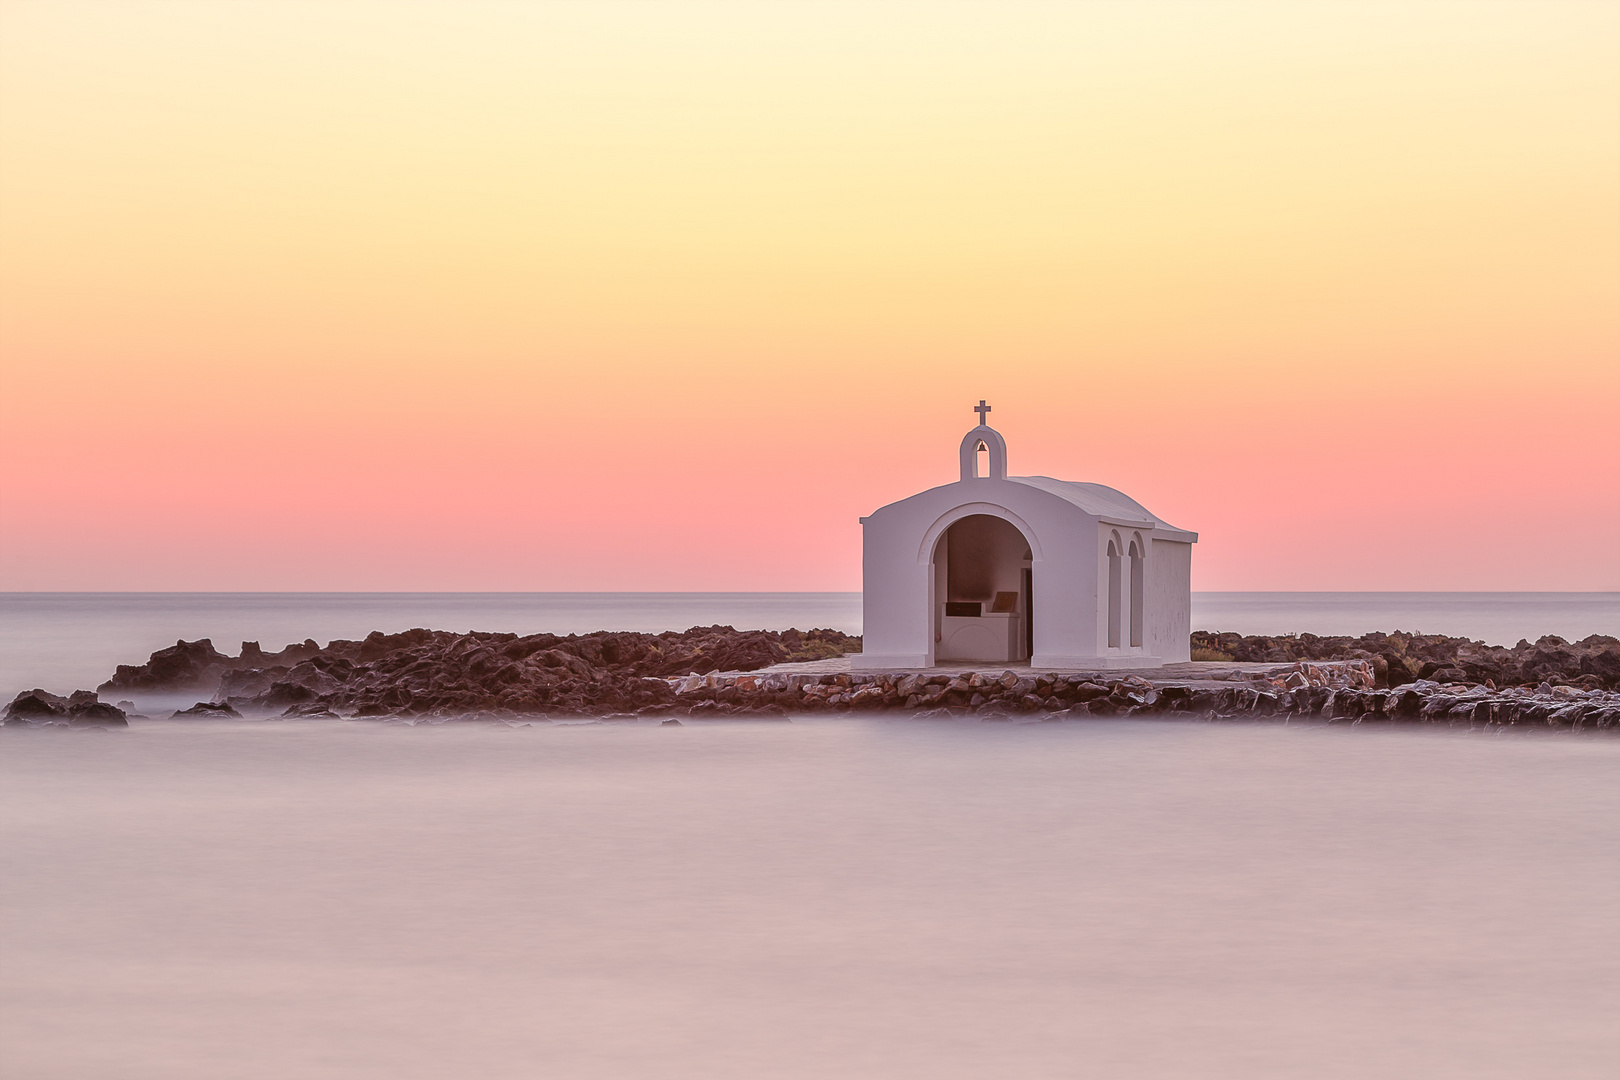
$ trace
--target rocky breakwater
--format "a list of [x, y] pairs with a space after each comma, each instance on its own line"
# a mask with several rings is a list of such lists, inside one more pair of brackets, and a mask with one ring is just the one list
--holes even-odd
[[[269, 654], [250, 641], [235, 658], [219, 653], [209, 641], [185, 642], [158, 652], [144, 665], [120, 667], [100, 693], [171, 695], [196, 690], [206, 698], [171, 715], [182, 720], [243, 716], [454, 718], [540, 716], [755, 716], [871, 710], [918, 716], [1038, 717], [1055, 719], [1114, 716], [1308, 718], [1334, 722], [1378, 721], [1620, 730], [1620, 640], [1599, 636], [1572, 643], [1550, 636], [1506, 650], [1458, 638], [1397, 633], [1345, 637], [1257, 637], [1199, 632], [1192, 638], [1198, 663], [1142, 673], [1001, 671], [865, 673], [791, 666], [857, 651], [860, 639], [830, 630], [766, 632], [715, 626], [657, 635], [607, 632], [570, 636], [416, 630], [318, 646], [313, 640]], [[6, 715], [24, 722], [65, 723], [103, 706], [87, 691], [62, 700], [38, 690], [15, 701]]]
[[1523, 639], [1510, 649], [1464, 638], [1401, 632], [1368, 634], [1358, 637], [1303, 634], [1275, 637], [1196, 631], [1191, 640], [1194, 660], [1272, 663], [1357, 659], [1369, 661], [1379, 686], [1396, 687], [1423, 680], [1440, 683], [1536, 687], [1543, 683], [1571, 685], [1581, 689], [1620, 690], [1620, 641], [1611, 636], [1593, 635], [1574, 643], [1555, 636], [1543, 636], [1533, 643]]
[[783, 662], [828, 659], [859, 649], [860, 639], [833, 630], [739, 631], [726, 625], [659, 634], [601, 632], [584, 635], [457, 633], [419, 629], [391, 635], [374, 632], [362, 641], [335, 640], [322, 648], [311, 640], [270, 655], [249, 641], [237, 658], [219, 653], [208, 640], [183, 642], [154, 654], [145, 666], [120, 666], [113, 678], [99, 688], [101, 693], [168, 694], [194, 689], [209, 695], [208, 700], [172, 714], [181, 719], [247, 715], [458, 718], [471, 716], [592, 715], [650, 709], [672, 703], [675, 696], [666, 676], [706, 670], [755, 670]]
[[1367, 660], [1297, 664], [1279, 671], [1238, 673], [1228, 680], [1148, 680], [1139, 676], [1029, 673], [1010, 670], [949, 675], [920, 672], [873, 673], [696, 675], [668, 680], [675, 700], [659, 711], [692, 717], [827, 712], [894, 712], [922, 719], [975, 716], [981, 719], [1057, 720], [1128, 716], [1216, 720], [1249, 719], [1285, 721], [1295, 719], [1350, 723], [1379, 721], [1493, 727], [1620, 730], [1620, 693], [1546, 684], [1501, 690], [1420, 680], [1393, 690], [1378, 687], [1374, 666]]

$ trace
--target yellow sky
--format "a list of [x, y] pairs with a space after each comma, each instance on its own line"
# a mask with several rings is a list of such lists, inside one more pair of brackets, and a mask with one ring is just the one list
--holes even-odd
[[[10, 3], [0, 5], [0, 369], [28, 450], [12, 454], [2, 498], [106, 499], [108, 470], [159, 467], [177, 425], [215, 442], [244, 432], [317, 438], [338, 456], [411, 428], [498, 455], [523, 439], [491, 435], [542, 416], [576, 457], [570, 494], [630, 483], [626, 472], [699, 418], [736, 445], [837, 438], [863, 466], [850, 499], [827, 489], [779, 521], [814, 538], [791, 570], [753, 563], [737, 586], [854, 584], [852, 516], [911, 489], [979, 396], [992, 395], [1044, 469], [1183, 500], [1154, 510], [1194, 528], [1222, 511], [1166, 472], [1216, 439], [1246, 440], [1256, 406], [1326, 410], [1318, 431], [1350, 438], [1391, 401], [1438, 395], [1550, 456], [1607, 452], [1584, 411], [1620, 400], [1620, 5], [1597, 3], [1210, 4]], [[1400, 409], [1380, 422], [1374, 462], [1414, 509], [1426, 495], [1410, 457], [1426, 437]], [[804, 455], [746, 453], [706, 464], [717, 483], [820, 483]], [[18, 585], [96, 578], [12, 533], [0, 575]], [[1518, 534], [1493, 548], [1456, 587], [1531, 587]], [[50, 407], [70, 404], [92, 423], [75, 450], [45, 455]], [[1620, 587], [1618, 557], [1544, 575], [1546, 587]], [[1269, 557], [1248, 545], [1206, 586], [1263, 587]], [[1586, 546], [1620, 545], [1620, 507], [1599, 502]], [[308, 483], [265, 475], [266, 497], [284, 512]], [[508, 467], [500, 482], [545, 494], [556, 478]], [[1223, 468], [1261, 478], [1276, 464], [1253, 448]], [[1416, 588], [1393, 563], [1363, 583]], [[317, 556], [304, 552], [275, 580], [295, 585]], [[1484, 499], [1497, 482], [1483, 472], [1454, 481]], [[1320, 446], [1306, 451], [1317, 472], [1343, 463]], [[724, 585], [681, 570], [668, 587]], [[1271, 586], [1327, 581], [1326, 566]], [[1220, 410], [1239, 410], [1242, 426], [1210, 425]], [[513, 566], [511, 588], [547, 583]], [[1293, 508], [1319, 528], [1330, 507]]]

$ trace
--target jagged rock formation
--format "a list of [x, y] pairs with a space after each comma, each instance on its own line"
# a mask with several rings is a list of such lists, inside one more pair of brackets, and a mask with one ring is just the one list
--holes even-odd
[[1486, 645], [1464, 638], [1403, 633], [1372, 633], [1357, 638], [1307, 635], [1281, 637], [1254, 636], [1198, 631], [1192, 635], [1193, 658], [1222, 659], [1243, 662], [1287, 663], [1302, 660], [1369, 659], [1381, 685], [1399, 686], [1423, 679], [1445, 682], [1491, 683], [1497, 686], [1566, 682], [1591, 688], [1620, 689], [1620, 639], [1595, 634], [1573, 644], [1555, 636], [1543, 636], [1533, 643], [1522, 640], [1511, 649]]
[[294, 715], [463, 715], [494, 711], [599, 713], [656, 704], [674, 698], [664, 676], [716, 670], [748, 671], [791, 660], [822, 659], [859, 648], [859, 639], [834, 630], [738, 631], [725, 625], [655, 635], [608, 632], [566, 636], [476, 632], [465, 634], [417, 629], [391, 635], [375, 632], [362, 641], [335, 640], [323, 649], [311, 641], [269, 655], [247, 642], [240, 658], [221, 655], [207, 639], [161, 650], [144, 666], [122, 666], [101, 691], [181, 692], [194, 689], [212, 694], [213, 702], [254, 713], [302, 710]]
[[218, 718], [231, 718], [240, 719], [242, 714], [227, 704], [207, 702], [199, 702], [189, 708], [173, 712], [170, 719], [193, 718], [213, 719]]
[[179, 641], [174, 646], [152, 653], [147, 663], [138, 666], [118, 665], [112, 678], [97, 688], [97, 693], [179, 692], [195, 690], [204, 693], [212, 692], [225, 672], [248, 667], [287, 667], [320, 652], [320, 647], [313, 639], [289, 646], [275, 654], [265, 654], [257, 642], [244, 642], [240, 657], [231, 657], [217, 651], [209, 638], [193, 642]]

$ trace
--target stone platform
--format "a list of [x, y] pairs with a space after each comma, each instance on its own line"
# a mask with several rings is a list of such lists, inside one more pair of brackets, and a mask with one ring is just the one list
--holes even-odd
[[[1046, 676], [1066, 679], [1072, 676], [1080, 676], [1104, 682], [1117, 681], [1128, 676], [1155, 682], [1197, 683], [1220, 682], [1286, 675], [1296, 666], [1290, 663], [1190, 662], [1135, 669], [1034, 669], [1028, 662], [943, 664], [927, 668], [898, 668], [879, 671], [853, 669], [850, 656], [846, 655], [822, 660], [779, 664], [753, 671], [716, 672], [721, 677], [788, 675], [845, 675], [864, 680], [887, 677], [944, 675], [954, 677], [978, 674], [998, 678], [1008, 671], [1033, 677]], [[1356, 661], [1325, 661], [1312, 665], [1326, 670]]]
[[957, 665], [887, 671], [853, 670], [848, 656], [805, 662], [785, 663], [751, 671], [716, 672], [664, 679], [681, 705], [707, 701], [742, 709], [824, 707], [927, 709], [937, 707], [976, 710], [986, 706], [1023, 711], [1064, 710], [1110, 699], [1097, 707], [1112, 715], [1124, 709], [1197, 698], [1199, 708], [1214, 707], [1216, 691], [1238, 685], [1273, 691], [1374, 689], [1372, 664], [1362, 660], [1294, 664], [1193, 662], [1130, 671], [1055, 671], [1014, 664]]

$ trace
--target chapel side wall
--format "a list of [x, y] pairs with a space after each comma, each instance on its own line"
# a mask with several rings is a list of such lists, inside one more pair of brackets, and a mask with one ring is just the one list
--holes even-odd
[[1152, 539], [1144, 601], [1145, 610], [1146, 651], [1169, 664], [1190, 661], [1191, 610], [1190, 585], [1191, 543]]

